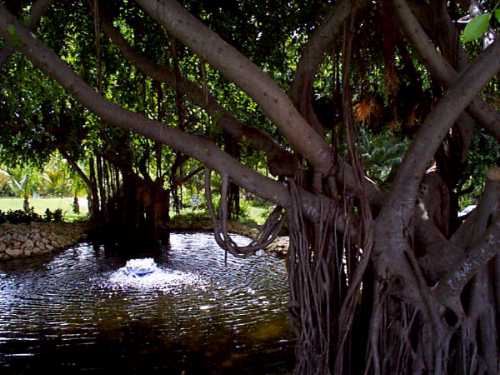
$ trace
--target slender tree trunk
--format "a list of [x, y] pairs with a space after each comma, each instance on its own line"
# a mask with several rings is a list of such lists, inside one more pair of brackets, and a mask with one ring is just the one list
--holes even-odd
[[89, 159], [89, 180], [91, 185], [90, 192], [89, 201], [88, 199], [89, 205], [89, 212], [91, 213], [91, 217], [93, 221], [98, 223], [101, 221], [99, 193], [98, 192], [98, 187], [96, 179], [95, 165], [95, 161], [93, 155]]
[[27, 212], [30, 210], [29, 199], [29, 194], [27, 193], [25, 193], [23, 199], [23, 209], [26, 213]]
[[99, 197], [99, 208], [101, 216], [102, 216], [106, 222], [108, 220], [106, 203], [107, 201], [107, 193], [105, 187], [104, 179], [103, 168], [104, 159], [100, 155], [96, 155], [96, 159], [97, 181], [97, 185]]
[[73, 211], [75, 214], [79, 214], [80, 212], [79, 200], [78, 197], [77, 192], [75, 189], [73, 200]]
[[[228, 215], [231, 219], [235, 220], [239, 217], [240, 213], [240, 190], [238, 185], [230, 181], [228, 195]], [[230, 155], [237, 160], [240, 160], [240, 147], [238, 143], [231, 135], [226, 132], [223, 132], [224, 144], [224, 150]]]

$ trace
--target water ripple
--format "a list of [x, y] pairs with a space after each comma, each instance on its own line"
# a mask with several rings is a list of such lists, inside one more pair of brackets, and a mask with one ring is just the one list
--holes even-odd
[[[158, 268], [153, 272], [136, 278], [123, 269], [129, 259], [96, 245], [82, 244], [52, 256], [0, 263], [0, 372], [12, 367], [18, 373], [45, 366], [65, 369], [68, 362], [82, 370], [98, 373], [97, 369], [120, 368], [125, 354], [134, 371], [152, 369], [173, 369], [177, 373], [232, 373], [223, 364], [232, 363], [237, 374], [243, 374], [247, 360], [248, 373], [266, 373], [266, 364], [262, 352], [270, 353], [269, 363], [285, 363], [291, 349], [289, 332], [286, 321], [287, 299], [286, 271], [282, 260], [262, 254], [242, 259], [227, 255], [216, 245], [211, 234], [172, 234], [170, 250], [162, 253], [143, 252], [133, 258], [153, 258]], [[243, 244], [249, 239], [235, 235], [236, 243]], [[258, 356], [259, 360], [252, 359], [252, 355]]]

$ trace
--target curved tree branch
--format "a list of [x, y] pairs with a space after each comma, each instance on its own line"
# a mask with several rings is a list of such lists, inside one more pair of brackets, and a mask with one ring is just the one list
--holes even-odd
[[[265, 152], [268, 158], [271, 173], [278, 175], [292, 176], [297, 168], [297, 162], [294, 156], [285, 150], [273, 140], [271, 136], [262, 130], [245, 125], [222, 107], [210, 93], [207, 102], [204, 89], [192, 81], [182, 78], [178, 82], [179, 90], [194, 104], [203, 108], [215, 118], [218, 119], [218, 124], [234, 138], [248, 141], [256, 148]], [[155, 63], [146, 57], [141, 55], [134, 50], [113, 25], [103, 9], [101, 15], [102, 29], [110, 39], [120, 50], [127, 60], [147, 75], [157, 81], [164, 82], [170, 86], [175, 87], [176, 78], [174, 72], [166, 67]], [[354, 178], [352, 167], [343, 160], [338, 159], [338, 167], [337, 174], [346, 186], [357, 194], [359, 194]], [[384, 198], [384, 194], [372, 180], [365, 178], [364, 182], [366, 191], [371, 203], [378, 207], [382, 205]], [[326, 30], [334, 30], [333, 20], [330, 19], [329, 26], [319, 35], [323, 36], [321, 48], [326, 48]], [[315, 60], [322, 58], [323, 54], [316, 50], [309, 52], [309, 57]], [[327, 40], [331, 44], [333, 37]], [[334, 22], [339, 22], [337, 17]]]
[[283, 186], [268, 178], [257, 173], [234, 160], [223, 152], [212, 142], [205, 138], [188, 134], [175, 128], [171, 128], [154, 120], [150, 120], [139, 114], [125, 110], [119, 106], [106, 100], [74, 73], [71, 68], [54, 53], [33, 37], [29, 31], [20, 25], [14, 17], [10, 15], [3, 5], [0, 5], [0, 34], [7, 40], [15, 42], [11, 32], [15, 29], [16, 47], [22, 52], [37, 66], [51, 77], [57, 81], [85, 106], [98, 115], [107, 123], [130, 130], [168, 145], [201, 161], [211, 168], [219, 170], [223, 169], [231, 171], [232, 178], [248, 190], [263, 196], [272, 201], [282, 201], [286, 190]]
[[[313, 34], [303, 48], [296, 72], [294, 80], [290, 90], [290, 95], [293, 101], [296, 103], [304, 90], [307, 89], [307, 95], [311, 94], [312, 81], [324, 59], [325, 54], [332, 45], [344, 22], [352, 11], [352, 0], [342, 0], [337, 2], [324, 21]], [[362, 0], [356, 6], [361, 6], [365, 4], [367, 0]]]
[[[0, 4], [0, 35], [10, 42], [16, 41], [15, 46], [22, 53], [29, 58], [32, 63], [58, 82], [83, 105], [100, 117], [103, 122], [131, 131], [172, 147], [177, 150], [198, 159], [210, 168], [230, 175], [233, 181], [247, 190], [283, 207], [289, 207], [290, 197], [287, 187], [243, 165], [218, 148], [214, 143], [205, 138], [186, 133], [176, 128], [171, 128], [157, 121], [147, 119], [143, 115], [126, 110], [115, 104], [108, 101], [92, 88], [52, 51], [39, 41], [8, 12], [4, 5]], [[303, 190], [304, 213], [314, 221], [320, 217], [318, 197]], [[339, 222], [338, 229], [343, 231], [343, 223]], [[319, 199], [329, 199], [323, 196]]]
[[398, 210], [404, 223], [408, 222], [414, 209], [417, 189], [429, 163], [433, 158], [436, 151], [452, 125], [457, 120], [461, 113], [480, 90], [500, 69], [500, 38], [490, 46], [462, 73], [460, 77], [450, 88], [446, 94], [438, 103], [434, 110], [428, 115], [417, 134], [416, 138], [406, 155], [398, 171], [390, 198], [388, 206], [400, 205]]
[[188, 12], [174, 0], [136, 0], [149, 15], [166, 27], [171, 34], [191, 48], [195, 52], [223, 73], [226, 78], [234, 82], [252, 97], [261, 107], [266, 115], [273, 120], [293, 148], [311, 162], [317, 171], [328, 174], [333, 164], [331, 149], [321, 136], [313, 130], [300, 114], [288, 97], [272, 79], [233, 47], [227, 43]]
[[[218, 124], [234, 138], [248, 141], [255, 147], [265, 152], [269, 161], [271, 172], [275, 175], [281, 175], [292, 176], [297, 168], [297, 162], [292, 154], [283, 149], [280, 145], [273, 140], [271, 136], [262, 130], [245, 125], [222, 107], [213, 96], [209, 94], [207, 102], [204, 90], [197, 84], [182, 77], [178, 82], [179, 90], [194, 104], [203, 108], [214, 117], [218, 119]], [[135, 51], [112, 24], [104, 11], [101, 13], [102, 29], [120, 50], [127, 60], [148, 76], [160, 82], [164, 82], [170, 86], [175, 87], [175, 73], [164, 66], [158, 65]], [[352, 167], [342, 160], [338, 159], [338, 169], [337, 174], [349, 189], [353, 189], [357, 195]], [[381, 207], [383, 200], [383, 193], [373, 181], [365, 178], [365, 189], [372, 204]]]
[[434, 291], [437, 297], [441, 299], [445, 305], [452, 307], [456, 304], [465, 285], [495, 256], [499, 254], [500, 248], [500, 168], [495, 167], [488, 170], [485, 188], [478, 206], [474, 211], [473, 215], [468, 219], [469, 223], [464, 223], [467, 233], [462, 243], [467, 247], [472, 245], [472, 249], [468, 250], [466, 255], [461, 257], [453, 264], [449, 266], [446, 273], [437, 284]]
[[[394, 0], [396, 11], [406, 34], [410, 38], [417, 49], [426, 66], [428, 66], [433, 76], [447, 86], [451, 85], [458, 79], [459, 75], [455, 70], [437, 50], [429, 38], [412, 12], [405, 0]], [[468, 107], [468, 110], [473, 117], [500, 142], [500, 114], [483, 101], [478, 98], [474, 98]]]
[[271, 136], [262, 130], [245, 125], [224, 109], [210, 93], [206, 96], [202, 87], [195, 83], [183, 77], [177, 77], [173, 71], [166, 67], [155, 63], [146, 57], [139, 54], [133, 49], [114, 26], [103, 10], [101, 14], [102, 28], [105, 33], [110, 39], [119, 49], [126, 59], [144, 73], [156, 81], [163, 82], [173, 88], [177, 87], [181, 93], [185, 95], [194, 104], [205, 109], [211, 115], [217, 120], [218, 125], [228, 132], [232, 137], [241, 140], [246, 140], [256, 148], [264, 151], [269, 159], [278, 159], [284, 162], [290, 170], [287, 175], [293, 175], [294, 170], [297, 168], [297, 163], [292, 155], [275, 142]]
[[412, 236], [411, 227], [411, 220], [414, 214], [418, 188], [429, 164], [442, 141], [451, 127], [465, 108], [489, 79], [500, 70], [500, 40], [498, 40], [486, 50], [463, 73], [424, 121], [411, 147], [406, 154], [397, 174], [388, 198], [376, 220], [376, 243], [374, 257], [380, 277], [384, 278], [388, 276], [404, 279], [403, 289], [397, 292], [405, 294], [407, 298], [414, 299], [419, 283], [414, 272], [410, 268], [407, 257], [412, 257], [414, 253], [410, 249], [408, 236]]
[[[42, 17], [46, 12], [50, 5], [53, 0], [38, 0], [32, 5], [30, 17], [27, 25], [29, 29], [34, 30], [38, 25]], [[2, 66], [14, 51], [14, 47], [8, 45], [0, 50], [0, 69]]]
[[438, 299], [444, 303], [453, 306], [453, 303], [448, 302], [458, 299], [464, 287], [480, 269], [486, 265], [491, 259], [500, 254], [500, 216], [497, 216], [484, 235], [482, 240], [470, 250], [466, 257], [461, 262], [457, 264], [443, 277], [435, 288], [434, 292]]
[[63, 147], [59, 147], [57, 148], [59, 152], [66, 160], [82, 180], [90, 191], [92, 186], [92, 184], [89, 178], [78, 164]]
[[352, 2], [349, 0], [343, 0], [336, 3], [324, 21], [313, 33], [308, 41], [302, 49], [301, 56], [297, 68], [294, 80], [290, 89], [289, 94], [296, 107], [308, 122], [320, 135], [324, 136], [324, 129], [314, 110], [312, 102], [312, 89], [315, 76], [324, 58], [326, 52], [333, 44], [338, 33], [347, 17], [352, 11]]

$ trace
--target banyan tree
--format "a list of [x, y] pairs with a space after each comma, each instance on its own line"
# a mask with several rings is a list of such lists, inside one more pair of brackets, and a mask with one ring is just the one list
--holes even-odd
[[[168, 197], [163, 184], [190, 174], [182, 169], [184, 159], [197, 159], [206, 168], [207, 202], [211, 202], [211, 175], [215, 171], [222, 181], [220, 211], [208, 204], [215, 221], [217, 241], [225, 250], [244, 255], [268, 243], [285, 221], [290, 237], [288, 256], [290, 319], [297, 335], [295, 374], [497, 374], [500, 369], [500, 170], [494, 155], [500, 136], [499, 90], [500, 40], [496, 36], [500, 18], [495, 1], [338, 0], [270, 1], [80, 0], [41, 0], [33, 1], [3, 1], [0, 7], [0, 34], [4, 41], [0, 56], [5, 76], [17, 72], [7, 59], [23, 59], [66, 90], [63, 96], [70, 107], [96, 115], [92, 138], [102, 146], [98, 162], [112, 193], [118, 185], [148, 192], [150, 213], [159, 222], [168, 218]], [[227, 233], [226, 220], [236, 202], [239, 187], [277, 205], [253, 246], [238, 248]], [[382, 176], [370, 176], [368, 165], [373, 162], [361, 145], [390, 130], [405, 144], [397, 160], [382, 160], [388, 171]], [[459, 216], [461, 194], [468, 189], [483, 190], [473, 212]], [[480, 39], [466, 44], [461, 34], [467, 21]], [[270, 176], [247, 160], [251, 152], [265, 160]], [[79, 132], [78, 120], [59, 123], [55, 130]], [[156, 159], [156, 178], [147, 181], [141, 171]], [[66, 157], [78, 159], [77, 146], [63, 141]], [[142, 81], [141, 95], [127, 95], [128, 83]], [[160, 170], [167, 149], [171, 158], [169, 174]], [[490, 167], [471, 172], [478, 158]], [[76, 34], [88, 48], [84, 51], [75, 38]], [[44, 135], [31, 132], [34, 139]]]

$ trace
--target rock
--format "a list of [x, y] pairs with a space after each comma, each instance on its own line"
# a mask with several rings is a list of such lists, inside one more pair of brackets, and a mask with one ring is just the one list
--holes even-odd
[[6, 249], [6, 254], [7, 254], [12, 257], [18, 257], [22, 255], [23, 253], [23, 251], [21, 249], [17, 248]]
[[0, 260], [9, 259], [24, 256], [30, 256], [38, 254], [46, 253], [67, 247], [76, 242], [82, 237], [82, 233], [85, 227], [81, 225], [63, 224], [34, 223], [30, 224], [19, 224], [15, 225], [9, 224], [0, 224]]
[[35, 246], [32, 250], [33, 255], [34, 254], [38, 254], [42, 252], [42, 250], [39, 246]]

